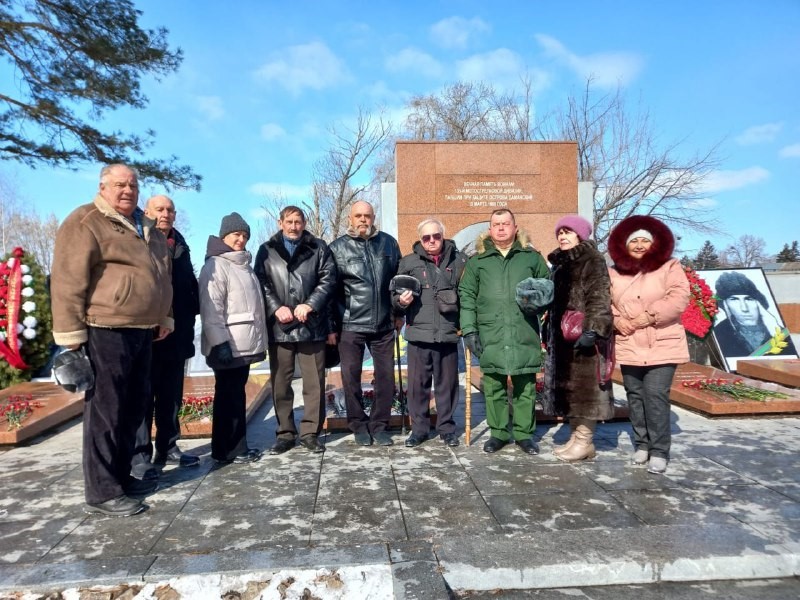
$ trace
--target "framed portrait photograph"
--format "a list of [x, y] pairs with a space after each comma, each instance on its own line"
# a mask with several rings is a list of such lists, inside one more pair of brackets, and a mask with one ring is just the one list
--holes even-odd
[[782, 317], [763, 270], [759, 267], [705, 270], [697, 271], [714, 292], [720, 310], [713, 323], [712, 334], [722, 356], [727, 372], [736, 371], [737, 359], [752, 359], [775, 360], [799, 357]]

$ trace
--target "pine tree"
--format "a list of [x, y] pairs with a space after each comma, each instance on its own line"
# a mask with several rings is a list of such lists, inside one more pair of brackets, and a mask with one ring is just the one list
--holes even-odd
[[698, 270], [720, 268], [720, 262], [719, 257], [714, 247], [710, 241], [706, 240], [703, 246], [694, 259], [694, 268]]
[[141, 81], [147, 74], [159, 78], [176, 71], [182, 60], [182, 52], [168, 48], [166, 29], [146, 30], [139, 26], [140, 13], [130, 0], [99, 1], [90, 0], [0, 0], [0, 57], [10, 64], [8, 80], [0, 89], [0, 160], [13, 160], [33, 166], [72, 166], [83, 161], [106, 164], [121, 162], [137, 168], [143, 178], [170, 186], [199, 189], [200, 178], [189, 166], [176, 164], [177, 159], [139, 158], [153, 143], [153, 131], [130, 135], [118, 131], [101, 131], [96, 127], [105, 111], [121, 108], [144, 108], [148, 100], [141, 90]]
[[776, 262], [782, 263], [787, 262], [800, 262], [800, 249], [798, 249], [798, 241], [793, 241], [791, 247], [787, 244], [785, 244], [782, 250], [776, 255]]

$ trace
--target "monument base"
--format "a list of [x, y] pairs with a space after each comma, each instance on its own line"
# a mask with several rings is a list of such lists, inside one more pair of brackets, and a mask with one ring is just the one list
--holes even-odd
[[737, 360], [737, 372], [741, 375], [753, 378], [773, 382], [785, 386], [793, 388], [800, 388], [800, 359], [777, 359], [773, 360]]
[[84, 393], [73, 394], [64, 390], [54, 383], [50, 382], [26, 382], [9, 387], [0, 392], [0, 403], [14, 396], [30, 399], [31, 404], [37, 405], [31, 414], [22, 421], [21, 427], [9, 429], [8, 421], [4, 419], [0, 422], [0, 444], [19, 444], [67, 421], [83, 413]]
[[[323, 430], [330, 432], [335, 431], [347, 431], [348, 429], [340, 371], [330, 371], [326, 377], [326, 418], [323, 424]], [[399, 399], [396, 393], [389, 422], [389, 429], [401, 429], [404, 425], [410, 431], [411, 424], [408, 414], [401, 416], [400, 411]], [[362, 375], [362, 385], [365, 397], [369, 396], [375, 374], [371, 371], [363, 370]], [[436, 424], [435, 404], [432, 397], [430, 403], [431, 414], [430, 418], [432, 427]], [[403, 369], [403, 389], [407, 389], [406, 369]], [[395, 389], [397, 389], [397, 383], [395, 379]]]
[[[800, 414], [800, 390], [787, 388], [776, 384], [751, 379], [717, 369], [709, 366], [692, 363], [678, 365], [670, 392], [670, 399], [677, 405], [708, 416], [726, 417], [739, 416], [768, 416]], [[725, 395], [683, 385], [707, 379], [719, 380], [724, 383], [731, 383], [740, 379], [746, 385], [765, 390], [785, 394], [789, 398], [767, 398], [763, 400], [738, 399]], [[616, 383], [622, 383], [622, 376], [618, 366], [614, 371], [612, 378]]]
[[[252, 417], [271, 394], [268, 373], [250, 373], [245, 387], [246, 399], [246, 419], [248, 423]], [[215, 377], [209, 376], [185, 377], [184, 382], [184, 398], [192, 396], [199, 397], [214, 396]], [[207, 417], [201, 419], [189, 421], [181, 419], [181, 438], [186, 439], [211, 437], [212, 420]], [[155, 427], [151, 434], [155, 436]]]
[[[563, 417], [548, 415], [543, 412], [541, 405], [537, 398], [536, 409], [536, 423], [555, 423], [567, 420]], [[627, 403], [618, 403], [615, 399], [614, 406], [614, 417], [610, 421], [616, 421], [620, 420], [624, 421], [629, 419]], [[473, 366], [470, 373], [471, 377], [472, 386], [482, 392], [482, 374], [479, 366]], [[537, 374], [537, 382], [541, 380], [544, 374]], [[509, 380], [509, 392], [513, 387]]]

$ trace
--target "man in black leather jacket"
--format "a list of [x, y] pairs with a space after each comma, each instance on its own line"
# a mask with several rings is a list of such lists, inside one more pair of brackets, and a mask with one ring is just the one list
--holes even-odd
[[[333, 241], [330, 247], [338, 270], [337, 309], [334, 318], [339, 334], [339, 350], [341, 358], [341, 369], [349, 429], [354, 432], [356, 444], [369, 446], [374, 439], [377, 444], [389, 446], [394, 442], [387, 430], [394, 392], [393, 349], [395, 322], [389, 288], [390, 279], [396, 274], [401, 255], [397, 241], [391, 236], [376, 229], [374, 209], [368, 202], [358, 201], [352, 205], [349, 216], [349, 227], [346, 234]], [[364, 410], [361, 377], [365, 346], [369, 349], [373, 359], [375, 386], [374, 400], [368, 417]]]
[[300, 426], [300, 443], [311, 452], [324, 452], [324, 447], [318, 437], [324, 420], [325, 364], [325, 345], [330, 331], [328, 306], [336, 287], [336, 266], [326, 243], [305, 230], [306, 220], [304, 212], [296, 206], [288, 206], [281, 211], [278, 223], [281, 230], [260, 247], [255, 260], [255, 269], [264, 293], [269, 339], [269, 356], [272, 392], [277, 422], [277, 439], [269, 454], [278, 455], [294, 447], [297, 435], [293, 412], [294, 397], [292, 382], [296, 359], [298, 361], [303, 382], [304, 411]]
[[[172, 265], [172, 283], [173, 293], [172, 310], [175, 323], [175, 330], [164, 339], [153, 344], [151, 368], [150, 372], [152, 393], [148, 401], [145, 420], [136, 433], [136, 450], [132, 460], [132, 472], [134, 476], [145, 479], [157, 477], [158, 473], [153, 468], [151, 462], [156, 465], [175, 464], [184, 467], [199, 465], [199, 457], [183, 453], [177, 445], [180, 434], [179, 412], [183, 401], [185, 362], [195, 354], [194, 331], [196, 316], [199, 312], [199, 298], [198, 283], [191, 260], [189, 248], [184, 238], [174, 226], [177, 213], [173, 201], [165, 195], [155, 195], [148, 200], [145, 209], [145, 215], [155, 220], [157, 228], [166, 236]], [[151, 430], [154, 419], [156, 428], [154, 457], [151, 436]]]

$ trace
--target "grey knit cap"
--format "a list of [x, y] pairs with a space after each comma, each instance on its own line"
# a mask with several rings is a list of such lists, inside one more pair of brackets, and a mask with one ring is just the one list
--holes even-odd
[[724, 272], [718, 279], [716, 283], [716, 295], [721, 301], [735, 295], [744, 295], [754, 297], [766, 310], [768, 307], [767, 300], [763, 293], [757, 289], [755, 285], [751, 280], [741, 273], [737, 272]]
[[245, 232], [249, 240], [250, 236], [250, 227], [241, 216], [238, 212], [233, 212], [230, 214], [225, 216], [222, 220], [219, 234], [219, 238], [222, 239], [229, 234], [233, 232]]

